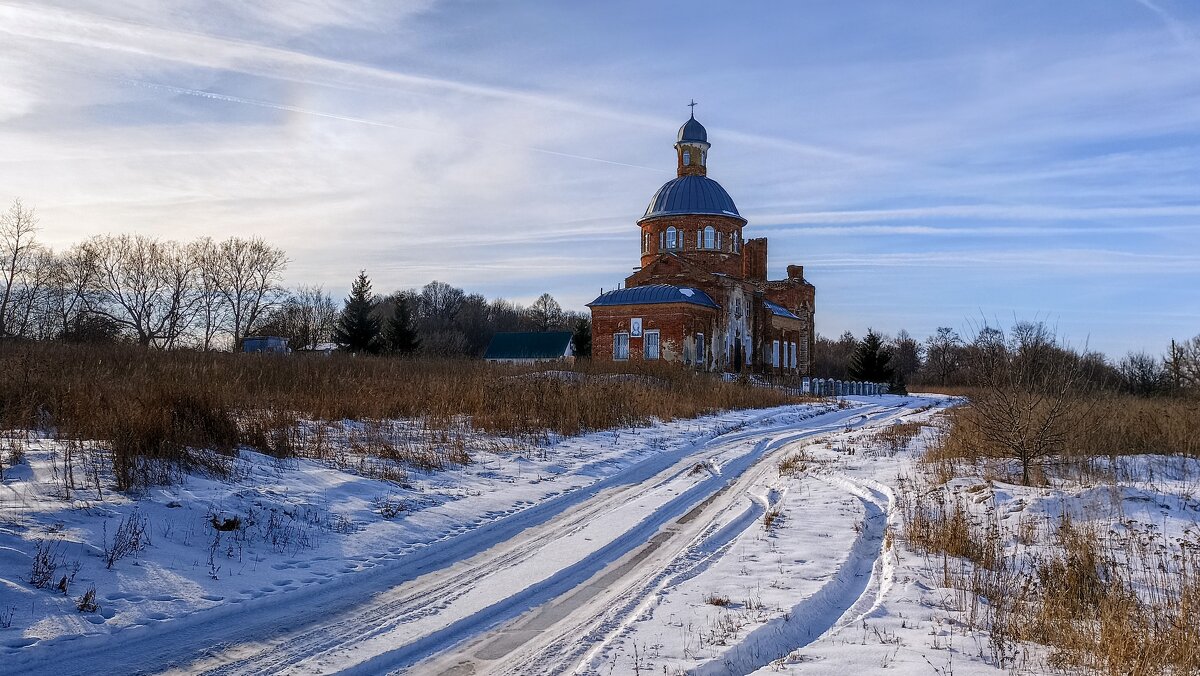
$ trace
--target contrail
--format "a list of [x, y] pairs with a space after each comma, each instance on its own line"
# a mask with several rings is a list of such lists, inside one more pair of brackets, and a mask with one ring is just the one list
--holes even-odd
[[[359, 124], [435, 135], [448, 136], [476, 142], [482, 142], [478, 138], [416, 127], [412, 127], [358, 117], [330, 113], [262, 100], [252, 99], [198, 89], [189, 88], [138, 80], [122, 79], [121, 81], [134, 86], [180, 94], [283, 111]], [[551, 150], [537, 147], [499, 143], [489, 140], [489, 144], [554, 156], [638, 169], [666, 174], [665, 170], [600, 158]]]
[[1194, 54], [1200, 53], [1200, 45], [1197, 44], [1196, 37], [1186, 23], [1177, 19], [1171, 14], [1151, 0], [1134, 0], [1139, 4], [1153, 12], [1161, 19], [1168, 31], [1179, 45]]
[[[342, 61], [256, 43], [186, 31], [167, 29], [75, 10], [45, 8], [0, 0], [0, 32], [20, 37], [112, 51], [220, 70], [229, 70], [257, 76], [323, 86], [348, 87], [347, 79], [362, 79], [367, 87], [383, 84], [518, 102], [583, 115], [659, 128], [677, 123], [657, 116], [634, 113], [545, 93], [401, 72], [360, 63]], [[797, 141], [729, 130], [729, 138], [755, 144], [783, 147], [856, 165], [891, 166], [897, 161]], [[540, 149], [536, 152], [643, 169], [647, 167]], [[235, 97], [225, 100], [258, 106], [262, 102], [238, 101]], [[373, 121], [330, 118], [376, 125]]]

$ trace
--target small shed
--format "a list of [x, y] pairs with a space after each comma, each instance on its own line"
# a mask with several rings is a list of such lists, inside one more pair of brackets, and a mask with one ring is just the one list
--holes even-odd
[[569, 331], [552, 331], [550, 332], [504, 332], [495, 334], [484, 356], [485, 361], [503, 363], [529, 363], [560, 360], [574, 361], [574, 349], [572, 341], [573, 334]]
[[248, 353], [271, 353], [286, 354], [292, 352], [289, 348], [287, 339], [283, 337], [273, 336], [255, 336], [243, 338], [243, 352]]

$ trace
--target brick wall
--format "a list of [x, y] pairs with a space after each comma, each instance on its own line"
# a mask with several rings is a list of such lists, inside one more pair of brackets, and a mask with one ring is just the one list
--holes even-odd
[[[685, 340], [689, 340], [697, 333], [705, 333], [706, 353], [711, 351], [712, 334], [716, 316], [714, 309], [686, 303], [661, 303], [644, 305], [604, 306], [592, 308], [593, 360], [611, 362], [613, 358], [613, 338], [616, 333], [629, 331], [631, 318], [641, 317], [643, 325], [643, 332], [658, 330], [660, 335], [660, 351], [662, 360], [682, 363], [685, 352]], [[629, 341], [629, 363], [644, 362], [644, 338], [631, 337]]]
[[[734, 252], [734, 240], [739, 234], [743, 224], [739, 219], [717, 215], [680, 215], [655, 218], [641, 223], [643, 243], [641, 266], [649, 265], [660, 252], [661, 235], [671, 226], [682, 234], [682, 248], [662, 250], [692, 259], [712, 271], [738, 277], [742, 276], [741, 252]], [[711, 226], [721, 234], [721, 248], [717, 250], [697, 248], [697, 233], [707, 226]]]

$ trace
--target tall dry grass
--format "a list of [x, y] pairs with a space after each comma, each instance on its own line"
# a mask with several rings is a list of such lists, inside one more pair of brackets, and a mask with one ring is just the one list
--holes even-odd
[[[1152, 397], [1112, 393], [1078, 394], [1083, 403], [1073, 408], [1074, 419], [1069, 420], [1057, 452], [1037, 459], [1032, 474], [1032, 484], [1043, 484], [1054, 476], [1099, 481], [1112, 481], [1118, 479], [1120, 464], [1115, 460], [1124, 456], [1150, 454], [1200, 457], [1200, 399]], [[940, 472], [944, 477], [958, 474], [960, 466], [976, 467], [986, 463], [992, 476], [1008, 481], [1020, 480], [1019, 467], [1007, 461], [1014, 460], [1003, 442], [992, 437], [978, 419], [977, 402], [947, 411], [937, 442], [930, 447], [925, 461], [941, 465]]]
[[[917, 476], [902, 483], [904, 534], [912, 547], [929, 555], [943, 585], [959, 592], [956, 603], [971, 626], [988, 632], [993, 657], [1000, 666], [1114, 674], [1200, 674], [1200, 529], [1187, 529], [1181, 537], [1167, 538], [1156, 525], [1116, 516], [1115, 525], [1072, 519], [1069, 509], [1062, 515], [999, 519], [990, 485], [983, 482], [955, 492], [946, 482], [953, 477], [984, 475], [1011, 482], [1020, 480], [1020, 467], [972, 420], [974, 404], [948, 412]], [[1200, 402], [1192, 400], [1092, 394], [1086, 405], [1075, 408], [1086, 418], [1071, 426], [1059, 452], [1039, 464], [1034, 483], [1061, 483], [1080, 479], [1112, 483], [1133, 477], [1121, 474], [1121, 456], [1152, 453], [1197, 458], [1200, 429]], [[1046, 663], [1029, 664], [1020, 646], [1027, 641], [1048, 647]]]
[[[965, 619], [966, 626], [987, 632], [993, 662], [1002, 667], [1021, 670], [1137, 675], [1200, 674], [1200, 533], [1192, 532], [1171, 541], [1151, 525], [1128, 519], [1111, 529], [1088, 523], [1077, 523], [1069, 516], [1051, 519], [1022, 519], [1013, 527], [1001, 524], [993, 511], [971, 514], [963, 501], [920, 481], [903, 493], [904, 534], [911, 547], [934, 557], [929, 563], [943, 586], [957, 591], [953, 606]], [[1030, 642], [1047, 647], [1044, 659], [1032, 659], [1021, 647]]]
[[[173, 473], [194, 464], [213, 464], [211, 450], [230, 455], [239, 447], [249, 447], [286, 458], [305, 448], [329, 453], [324, 422], [412, 420], [425, 441], [447, 431], [472, 432], [530, 440], [671, 419], [695, 417], [720, 410], [780, 405], [798, 400], [784, 391], [730, 383], [709, 375], [663, 365], [649, 366], [631, 374], [589, 363], [553, 373], [541, 368], [502, 366], [467, 360], [402, 359], [334, 354], [330, 357], [261, 355], [149, 350], [133, 346], [95, 347], [48, 343], [0, 343], [0, 428], [40, 430], [60, 438], [103, 442], [109, 449], [119, 488], [172, 481]], [[431, 463], [465, 461], [462, 453], [441, 449]], [[391, 441], [374, 445], [381, 454], [397, 450]], [[317, 431], [305, 425], [313, 420], [322, 424]]]

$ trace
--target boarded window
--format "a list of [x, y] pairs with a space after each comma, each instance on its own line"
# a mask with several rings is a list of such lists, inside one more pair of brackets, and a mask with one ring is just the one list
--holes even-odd
[[613, 360], [627, 360], [629, 356], [629, 333], [615, 333], [613, 339]]
[[646, 331], [644, 334], [644, 358], [647, 360], [656, 360], [660, 358], [659, 331]]

